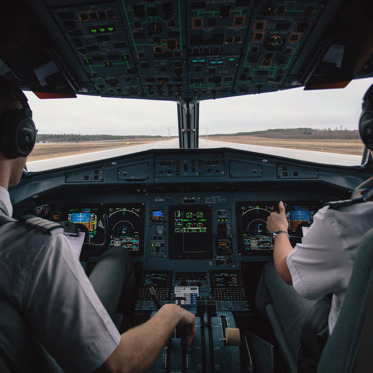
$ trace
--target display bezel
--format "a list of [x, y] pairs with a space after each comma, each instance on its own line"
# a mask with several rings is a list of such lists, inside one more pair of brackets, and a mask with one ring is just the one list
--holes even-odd
[[113, 247], [115, 243], [112, 243], [113, 235], [112, 237], [113, 222], [111, 219], [110, 209], [139, 209], [138, 220], [139, 227], [138, 228], [138, 250], [132, 250], [127, 248], [127, 250], [131, 256], [144, 256], [144, 247], [145, 225], [145, 203], [114, 203], [112, 204], [106, 204], [105, 209], [107, 213], [108, 219], [108, 236], [109, 238], [108, 247]]
[[88, 204], [70, 204], [65, 206], [63, 210], [62, 217], [63, 215], [63, 220], [69, 221], [74, 224], [78, 227], [85, 226], [84, 224], [73, 222], [68, 218], [71, 213], [83, 213], [84, 210], [91, 209], [95, 213], [96, 217], [96, 230], [95, 232], [88, 229], [82, 231], [86, 232], [84, 243], [86, 244], [103, 245], [105, 242], [105, 228], [100, 229], [99, 222], [103, 220], [104, 210], [102, 204], [92, 204], [86, 203]]
[[[210, 205], [171, 205], [169, 209], [169, 255], [171, 259], [205, 259], [212, 258], [213, 254], [212, 225], [211, 217], [212, 215]], [[197, 232], [175, 232], [175, 211], [182, 210], [185, 212], [189, 212], [196, 213], [200, 211], [203, 211], [206, 224], [206, 232], [201, 233]], [[188, 247], [185, 249], [185, 238], [193, 239], [192, 242], [188, 242]]]

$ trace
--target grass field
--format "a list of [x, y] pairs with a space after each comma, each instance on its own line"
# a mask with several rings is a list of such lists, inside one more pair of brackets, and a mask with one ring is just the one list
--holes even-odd
[[363, 155], [364, 147], [361, 140], [353, 140], [325, 139], [322, 140], [318, 139], [279, 139], [259, 137], [249, 136], [224, 136], [220, 137], [210, 136], [208, 140], [224, 141], [256, 145], [276, 147], [284, 148], [299, 149], [322, 152], [355, 155]]
[[[312, 140], [292, 139], [290, 140], [248, 136], [222, 136], [216, 137], [212, 135], [207, 138], [211, 141], [225, 141], [229, 142], [276, 147], [307, 150], [354, 155], [362, 155], [364, 149], [360, 140]], [[29, 161], [34, 161], [53, 158], [111, 149], [143, 144], [156, 141], [171, 140], [167, 137], [163, 138], [135, 138], [128, 141], [103, 141], [81, 142], [49, 143], [36, 144], [34, 149], [29, 157]]]

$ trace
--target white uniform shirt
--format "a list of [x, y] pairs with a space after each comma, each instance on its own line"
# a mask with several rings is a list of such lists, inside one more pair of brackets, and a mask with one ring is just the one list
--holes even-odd
[[302, 296], [309, 299], [320, 299], [328, 293], [333, 293], [332, 305], [329, 317], [329, 332], [331, 333], [338, 318], [345, 297], [345, 293], [349, 282], [358, 245], [362, 237], [373, 225], [373, 202], [365, 202], [335, 209], [331, 209], [327, 206], [318, 211], [314, 217], [314, 221], [303, 240], [301, 244], [297, 244], [287, 258], [287, 264], [291, 274], [294, 289]]
[[11, 217], [13, 212], [13, 210], [9, 195], [8, 190], [0, 186], [0, 209], [4, 209], [4, 213]]
[[[41, 230], [29, 228], [21, 223], [11, 221], [0, 226], [0, 293], [2, 297], [17, 305], [27, 322], [31, 327], [39, 341], [43, 344], [64, 370], [72, 372], [92, 372], [102, 365], [117, 347], [120, 341], [120, 335], [108, 314], [99, 300], [81, 265], [73, 252], [67, 239], [61, 232], [53, 235], [42, 233]], [[0, 201], [7, 206], [6, 195], [2, 192]]]

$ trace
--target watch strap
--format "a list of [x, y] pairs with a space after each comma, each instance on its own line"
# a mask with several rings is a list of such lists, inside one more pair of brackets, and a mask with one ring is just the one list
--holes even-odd
[[277, 235], [281, 234], [285, 234], [289, 239], [290, 237], [287, 231], [281, 230], [278, 231], [272, 233], [274, 234], [272, 234], [273, 240]]

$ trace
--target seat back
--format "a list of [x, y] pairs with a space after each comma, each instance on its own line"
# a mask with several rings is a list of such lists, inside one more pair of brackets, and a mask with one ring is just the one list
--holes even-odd
[[373, 368], [373, 356], [372, 352], [373, 340], [373, 229], [370, 229], [363, 237], [359, 245], [350, 281], [347, 289], [344, 303], [336, 325], [325, 346], [318, 365], [318, 372], [321, 373], [355, 373], [366, 372], [367, 367]]
[[0, 366], [1, 372], [29, 372], [62, 373], [63, 371], [53, 358], [51, 357], [41, 344], [36, 341], [17, 308], [1, 298], [0, 300]]

